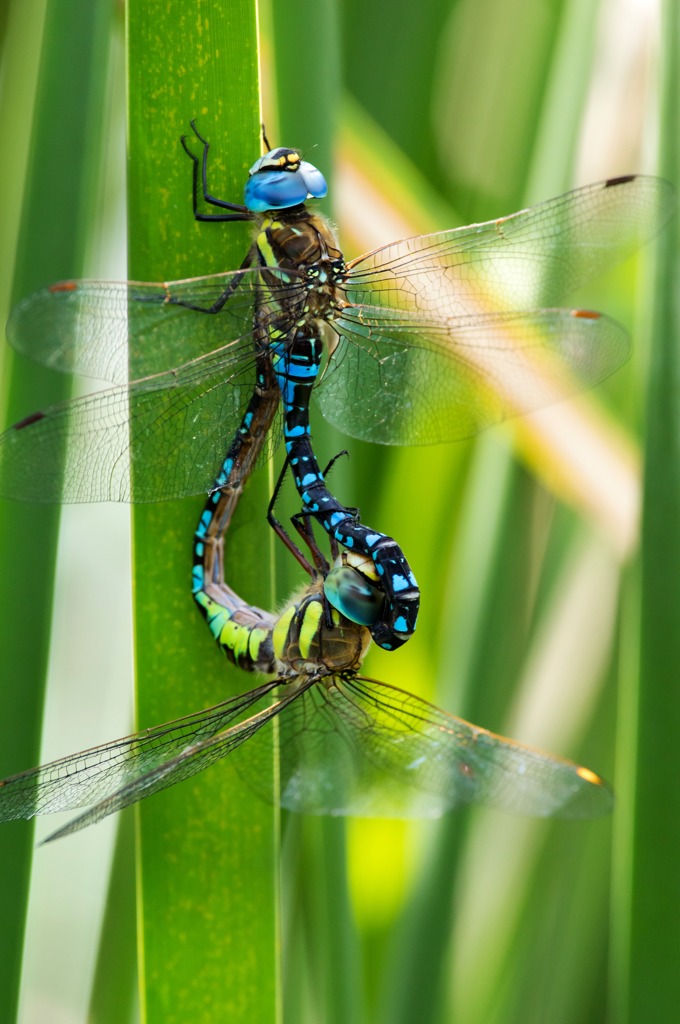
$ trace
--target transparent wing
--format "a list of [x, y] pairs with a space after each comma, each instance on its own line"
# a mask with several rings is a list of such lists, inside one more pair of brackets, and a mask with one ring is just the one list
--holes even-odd
[[10, 777], [0, 783], [0, 821], [32, 817], [38, 814], [69, 810], [90, 805], [90, 810], [60, 831], [60, 835], [84, 827], [119, 809], [192, 776], [222, 757], [248, 738], [280, 710], [280, 702], [271, 703], [271, 693], [280, 681], [274, 680], [244, 694], [230, 699], [208, 709], [53, 762], [44, 766]]
[[[666, 220], [675, 203], [673, 187], [659, 179], [637, 177], [587, 187], [496, 222], [397, 242], [351, 263], [346, 289], [351, 303], [332, 324], [343, 339], [330, 363], [320, 401], [329, 420], [356, 437], [389, 443], [420, 443], [461, 438], [509, 415], [537, 408], [603, 379], [625, 360], [628, 346], [621, 328], [606, 319], [547, 309], [521, 317], [511, 312], [562, 293], [629, 252]], [[11, 315], [8, 334], [16, 349], [47, 365], [120, 382], [121, 387], [34, 414], [0, 437], [1, 496], [43, 501], [130, 500], [131, 451], [145, 472], [135, 474], [134, 501], [159, 500], [207, 491], [219, 467], [225, 442], [235, 430], [251, 387], [252, 321], [262, 285], [274, 284], [279, 304], [289, 304], [291, 326], [304, 305], [305, 287], [288, 272], [257, 268], [169, 284], [66, 282], [27, 298]], [[196, 311], [216, 306], [220, 312], [213, 315]], [[136, 379], [128, 385], [128, 362]], [[63, 485], [60, 468], [67, 449]]]
[[[71, 282], [43, 290], [16, 307], [10, 325], [10, 335], [16, 348], [55, 368], [126, 381], [128, 373], [128, 336], [130, 341], [130, 365], [139, 379], [33, 414], [0, 435], [0, 496], [44, 502], [155, 501], [208, 492], [219, 468], [227, 445], [235, 431], [254, 386], [254, 320], [256, 308], [262, 328], [268, 317], [278, 315], [261, 301], [260, 287], [275, 285], [278, 299], [295, 309], [301, 291], [295, 283], [281, 281], [276, 270], [246, 270], [162, 286], [119, 283]], [[139, 468], [131, 491], [132, 459]], [[199, 312], [212, 306], [223, 302], [214, 314]]]
[[279, 679], [203, 711], [8, 778], [0, 783], [0, 821], [89, 806], [88, 810], [49, 837], [53, 839], [74, 832], [142, 799], [195, 775], [228, 755], [249, 785], [267, 800], [271, 798], [272, 736], [264, 726], [279, 717], [280, 805], [302, 813], [391, 817], [435, 816], [464, 803], [481, 802], [512, 812], [536, 816], [591, 817], [609, 813], [614, 800], [604, 780], [589, 770], [502, 738], [446, 713], [415, 696], [375, 680], [356, 677], [339, 677], [318, 682], [309, 677], [285, 688], [280, 698], [271, 700]]
[[[122, 384], [130, 380], [159, 374], [219, 349], [251, 330], [257, 293], [263, 282], [263, 272], [256, 268], [167, 283], [67, 281], [43, 289], [27, 297], [13, 308], [7, 326], [8, 339], [13, 348], [40, 364], [53, 369]], [[284, 281], [276, 281], [277, 290], [284, 299], [289, 291], [293, 297], [296, 292], [294, 284], [288, 289]], [[192, 307], [208, 309], [221, 302], [222, 306], [217, 314], [203, 314]]]
[[[0, 496], [37, 502], [156, 501], [207, 492], [216, 476], [227, 447], [252, 393], [255, 378], [251, 332], [224, 348], [171, 371], [51, 407], [12, 426], [0, 436]], [[133, 474], [133, 457], [141, 472]]]
[[586, 186], [498, 220], [405, 239], [382, 247], [351, 262], [346, 290], [350, 303], [391, 308], [414, 308], [421, 312], [449, 317], [474, 315], [493, 310], [516, 311], [558, 304], [564, 295], [626, 257], [658, 232], [677, 208], [676, 190], [670, 183], [657, 177], [629, 176]]
[[676, 190], [663, 179], [637, 176], [590, 185], [497, 221], [401, 240], [351, 262], [345, 292], [350, 304], [333, 324], [341, 339], [317, 398], [326, 418], [352, 436], [382, 443], [414, 444], [458, 440], [509, 416], [535, 410], [599, 383], [626, 361], [630, 345], [623, 329], [606, 317], [581, 311], [534, 307], [555, 303], [566, 293], [628, 255], [657, 232], [676, 208]]
[[352, 436], [384, 444], [428, 444], [460, 440], [506, 418], [534, 411], [601, 382], [628, 359], [631, 343], [625, 330], [609, 317], [581, 310], [545, 309], [527, 313], [502, 313], [434, 320], [414, 312], [365, 307], [345, 310], [334, 326], [341, 337], [315, 398], [328, 421]]
[[[275, 285], [278, 299], [294, 307], [300, 296], [298, 285], [279, 279], [277, 271], [245, 270], [164, 285], [124, 283], [68, 282], [37, 292], [14, 309], [8, 329], [14, 347], [53, 368], [124, 382], [115, 387], [33, 414], [0, 435], [0, 496], [44, 502], [154, 501], [207, 492], [219, 470], [226, 446], [236, 429], [254, 387], [254, 319], [256, 307], [263, 327], [269, 314], [260, 297], [262, 285]], [[139, 467], [131, 489], [132, 458]], [[212, 307], [222, 302], [217, 314], [198, 312]], [[128, 384], [128, 363], [138, 378]]]
[[[614, 797], [605, 782], [591, 771], [491, 733], [444, 712], [409, 693], [369, 678], [336, 678], [333, 686], [323, 681], [299, 694], [278, 719], [279, 743], [280, 805], [302, 813], [386, 817], [432, 817], [463, 804], [482, 803], [522, 815], [573, 818], [593, 817], [610, 813]], [[266, 799], [266, 781], [271, 776], [271, 746], [262, 732], [237, 751], [234, 761], [242, 777]]]

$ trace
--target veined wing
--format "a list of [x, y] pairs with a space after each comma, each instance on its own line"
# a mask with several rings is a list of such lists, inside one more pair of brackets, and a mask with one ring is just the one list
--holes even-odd
[[545, 309], [524, 313], [490, 313], [485, 315], [435, 318], [418, 312], [374, 307], [348, 308], [333, 324], [341, 338], [315, 396], [327, 420], [353, 437], [385, 444], [430, 444], [464, 439], [505, 418], [537, 410], [600, 382], [626, 361], [630, 350], [628, 334], [619, 324], [605, 316], [580, 310]]
[[[446, 713], [411, 694], [376, 680], [358, 677], [337, 677], [331, 686], [325, 680], [301, 693], [279, 718], [280, 805], [302, 813], [382, 817], [434, 817], [462, 804], [481, 803], [514, 813], [567, 818], [586, 818], [609, 814], [614, 800], [607, 783], [588, 769], [503, 738]], [[265, 734], [259, 734], [236, 754], [239, 773], [254, 786], [272, 753], [261, 744]]]
[[227, 754], [250, 737], [280, 711], [291, 696], [272, 702], [272, 692], [281, 681], [275, 680], [208, 709], [109, 743], [81, 752], [9, 778], [0, 783], [0, 821], [32, 817], [38, 814], [69, 810], [91, 805], [90, 809], [49, 838], [54, 838], [80, 829], [111, 813], [196, 774]]
[[586, 186], [498, 220], [401, 240], [377, 249], [348, 263], [347, 298], [351, 303], [418, 310], [421, 314], [446, 317], [475, 315], [493, 310], [514, 311], [557, 305], [565, 294], [622, 260], [659, 231], [677, 207], [676, 191], [670, 183], [657, 177], [629, 176]]
[[[121, 384], [133, 379], [156, 375], [223, 347], [251, 330], [257, 296], [266, 285], [261, 268], [248, 268], [231, 272], [167, 283], [67, 281], [52, 285], [25, 298], [12, 310], [7, 327], [8, 339], [15, 350], [46, 367]], [[266, 271], [269, 282], [274, 278], [280, 298], [295, 300], [299, 289], [291, 275], [274, 269]], [[208, 309], [223, 301], [218, 314], [200, 313], [195, 308]]]
[[[253, 336], [251, 330], [244, 336], [211, 353], [175, 369], [67, 402], [29, 416], [0, 435], [0, 496], [40, 502], [155, 501], [208, 492], [221, 465], [228, 439], [234, 434], [255, 384]], [[144, 470], [130, 477], [134, 462]]]
[[269, 731], [259, 731], [279, 715], [280, 804], [289, 809], [303, 813], [389, 817], [433, 817], [462, 804], [480, 802], [519, 814], [573, 818], [599, 816], [610, 812], [614, 800], [606, 783], [593, 772], [496, 735], [446, 713], [415, 696], [375, 680], [350, 676], [317, 682], [310, 676], [272, 701], [272, 691], [281, 683], [278, 679], [206, 710], [8, 778], [0, 783], [0, 821], [92, 805], [48, 839], [60, 838], [190, 777], [231, 754], [242, 777], [266, 799], [271, 799], [272, 741]]

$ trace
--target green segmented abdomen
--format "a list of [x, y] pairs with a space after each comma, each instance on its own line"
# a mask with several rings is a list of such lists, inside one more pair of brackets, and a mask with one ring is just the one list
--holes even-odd
[[[272, 626], [268, 623], [260, 622], [260, 616], [253, 616], [254, 623], [239, 622], [240, 607], [229, 608], [226, 604], [218, 602], [207, 594], [204, 589], [194, 592], [194, 598], [205, 617], [213, 637], [233, 663], [246, 671], [259, 671], [267, 673], [275, 671], [275, 664], [272, 643]], [[247, 606], [247, 611], [252, 611], [254, 606]]]
[[279, 394], [266, 357], [257, 357], [257, 382], [240, 425], [230, 444], [227, 455], [202, 512], [194, 537], [192, 580], [192, 593], [215, 639], [230, 660], [245, 671], [274, 672], [276, 668], [271, 636], [276, 620], [272, 614], [245, 601], [226, 583], [224, 568], [224, 538], [245, 483], [257, 461], [279, 402]]

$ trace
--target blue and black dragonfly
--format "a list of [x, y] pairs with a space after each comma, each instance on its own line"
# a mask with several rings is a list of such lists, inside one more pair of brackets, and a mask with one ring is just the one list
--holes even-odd
[[[113, 382], [115, 387], [31, 415], [0, 436], [0, 495], [38, 501], [161, 500], [209, 491], [219, 483], [225, 441], [241, 422], [252, 390], [260, 347], [267, 347], [282, 394], [287, 454], [306, 514], [314, 515], [335, 540], [372, 558], [386, 594], [382, 617], [370, 631], [380, 647], [395, 648], [409, 638], [415, 626], [419, 594], [405, 558], [394, 541], [365, 526], [328, 491], [311, 446], [308, 405], [312, 391], [326, 418], [352, 436], [385, 444], [429, 444], [463, 439], [504, 418], [554, 402], [556, 382], [562, 394], [594, 386], [628, 358], [629, 339], [623, 327], [602, 314], [555, 307], [561, 296], [630, 253], [659, 229], [675, 207], [675, 190], [662, 179], [630, 175], [587, 186], [496, 221], [401, 240], [346, 262], [327, 223], [304, 203], [327, 192], [322, 174], [292, 149], [273, 149], [252, 166], [242, 206], [213, 197], [207, 186], [208, 145], [193, 128], [203, 150], [200, 158], [183, 142], [194, 163], [194, 213], [199, 220], [250, 220], [257, 236], [239, 270], [172, 283], [64, 281], [26, 298], [12, 313], [7, 332], [13, 347], [44, 365]], [[221, 213], [199, 211], [200, 198]], [[145, 470], [129, 481], [132, 461]], [[63, 474], [59, 457], [66, 446]]]

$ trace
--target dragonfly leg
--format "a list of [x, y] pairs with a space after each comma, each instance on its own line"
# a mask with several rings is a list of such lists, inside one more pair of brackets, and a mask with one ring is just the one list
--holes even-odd
[[[211, 314], [216, 314], [220, 312], [236, 290], [244, 275], [237, 272], [233, 277], [228, 286], [215, 302], [209, 307], [205, 307], [185, 302], [181, 300], [173, 298], [172, 294], [168, 295], [166, 302], [171, 305], [177, 305], [190, 310], [202, 313]], [[240, 266], [239, 271], [245, 271], [251, 266], [253, 257], [253, 250], [251, 249]]]
[[[295, 513], [291, 518], [291, 522], [309, 549], [311, 553], [316, 572], [322, 576], [326, 576], [330, 568], [329, 564], [318, 545], [313, 531], [312, 518], [307, 512]], [[337, 558], [338, 548], [337, 543], [331, 540], [331, 554], [333, 558]]]
[[[304, 511], [291, 516], [291, 522], [309, 548], [317, 571], [325, 581], [330, 571], [330, 565], [321, 551], [316, 541], [313, 530], [313, 518], [310, 513]], [[332, 631], [335, 625], [333, 621], [333, 607], [324, 588], [322, 592], [322, 601], [325, 625], [327, 630]], [[329, 537], [331, 553], [333, 564], [338, 559], [339, 545], [333, 536]]]
[[[228, 221], [251, 220], [253, 215], [245, 206], [228, 202], [220, 199], [209, 192], [207, 184], [207, 161], [209, 149], [209, 143], [200, 134], [192, 118], [190, 125], [195, 135], [203, 147], [202, 161], [190, 150], [185, 135], [181, 136], [181, 144], [193, 163], [193, 206], [194, 218], [199, 221], [217, 221], [224, 222]], [[199, 179], [199, 165], [201, 169], [202, 198], [208, 204], [235, 212], [228, 214], [212, 214], [200, 213], [198, 209]]]
[[285, 474], [288, 468], [288, 458], [286, 458], [276, 483], [267, 510], [267, 519], [270, 526], [308, 575], [312, 577], [319, 573], [324, 576], [328, 570], [328, 565], [318, 546], [309, 526], [302, 526], [296, 521], [298, 517], [293, 515], [291, 521], [310, 550], [314, 564], [309, 561], [292, 539], [274, 513], [274, 508], [279, 496]]
[[[338, 460], [345, 455], [349, 458], [349, 453], [345, 448], [330, 460], [322, 475], [326, 479]], [[360, 520], [359, 511], [354, 505], [345, 505], [343, 508], [356, 523]], [[331, 548], [335, 560], [338, 556], [338, 543], [334, 537], [330, 536]]]
[[[325, 480], [328, 476], [330, 471], [338, 459], [344, 456], [349, 457], [349, 451], [346, 449], [339, 452], [331, 458], [323, 471], [322, 476]], [[346, 512], [358, 523], [360, 519], [360, 511], [358, 507], [347, 506], [343, 506]], [[332, 555], [333, 561], [337, 558], [339, 549], [337, 541], [332, 534], [330, 537]]]
[[330, 471], [333, 466], [340, 458], [345, 457], [349, 458], [349, 452], [346, 448], [337, 453], [331, 458], [323, 471], [323, 476], [327, 477]]

